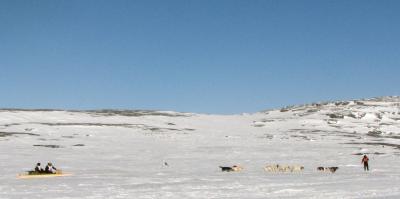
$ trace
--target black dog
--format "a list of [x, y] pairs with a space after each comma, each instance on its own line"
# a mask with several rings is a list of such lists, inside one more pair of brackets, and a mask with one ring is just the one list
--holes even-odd
[[220, 166], [222, 172], [227, 171], [225, 172], [230, 172], [235, 170], [231, 167], [226, 167]]

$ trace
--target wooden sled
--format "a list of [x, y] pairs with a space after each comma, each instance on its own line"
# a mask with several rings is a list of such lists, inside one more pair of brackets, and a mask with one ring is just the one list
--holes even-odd
[[45, 173], [30, 174], [27, 172], [28, 173], [19, 174], [17, 175], [17, 179], [27, 179], [44, 178], [61, 177], [70, 176], [73, 174], [69, 173], [65, 173], [60, 170], [57, 170], [57, 172], [55, 174]]

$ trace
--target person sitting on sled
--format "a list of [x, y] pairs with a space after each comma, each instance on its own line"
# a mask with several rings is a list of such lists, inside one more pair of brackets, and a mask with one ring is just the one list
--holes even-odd
[[57, 169], [52, 165], [53, 164], [49, 162], [45, 168], [45, 173], [51, 173], [55, 174]]
[[35, 168], [34, 171], [38, 173], [43, 173], [44, 171], [42, 167], [41, 168], [41, 163], [39, 163], [41, 162], [37, 163]]

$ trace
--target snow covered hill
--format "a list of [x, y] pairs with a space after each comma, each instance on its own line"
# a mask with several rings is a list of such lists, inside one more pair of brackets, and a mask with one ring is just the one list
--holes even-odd
[[[400, 187], [400, 97], [383, 97], [364, 100], [341, 101], [294, 106], [251, 114], [233, 115], [211, 115], [155, 111], [104, 110], [93, 111], [31, 110], [0, 109], [0, 198], [175, 198], [400, 198]], [[73, 173], [73, 176], [60, 178], [19, 180], [16, 175], [32, 168], [39, 160], [43, 164], [50, 161], [63, 170]], [[305, 167], [304, 172], [292, 173], [267, 173], [262, 168], [268, 164], [301, 165]], [[244, 167], [243, 171], [235, 173], [221, 172], [219, 166], [231, 166], [235, 164]], [[370, 158], [371, 171], [365, 173], [360, 162], [363, 154], [367, 154]], [[322, 173], [315, 170], [319, 166], [339, 166], [337, 173]]]

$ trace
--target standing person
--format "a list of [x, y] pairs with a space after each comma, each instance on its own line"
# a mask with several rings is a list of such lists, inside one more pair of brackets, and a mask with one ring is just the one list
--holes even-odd
[[48, 173], [50, 173], [55, 174], [57, 169], [52, 165], [53, 164], [49, 162], [45, 168], [45, 172]]
[[364, 164], [364, 171], [369, 171], [369, 167], [368, 163], [369, 159], [367, 156], [368, 155], [364, 155], [363, 159], [362, 157], [362, 162], [360, 162]]

